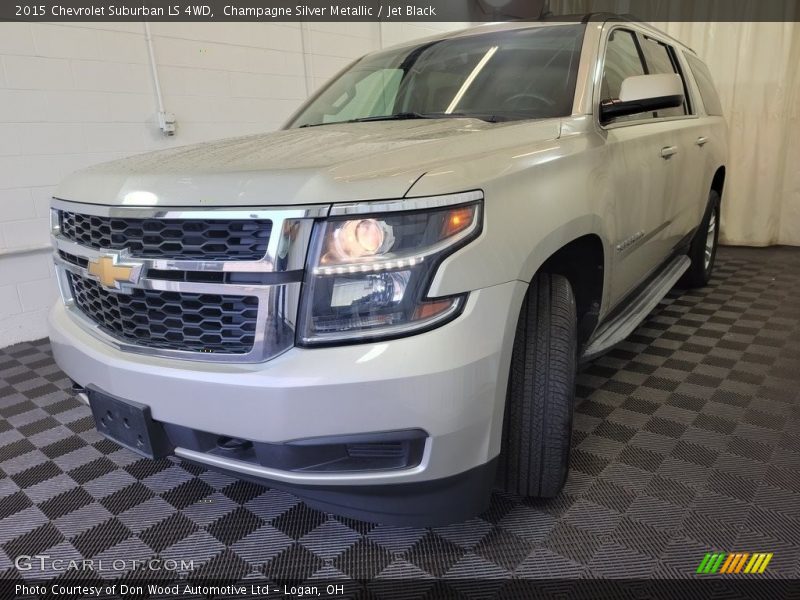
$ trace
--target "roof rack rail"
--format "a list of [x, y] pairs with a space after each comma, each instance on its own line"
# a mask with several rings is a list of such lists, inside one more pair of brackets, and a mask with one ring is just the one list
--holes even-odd
[[590, 22], [623, 21], [629, 21], [638, 22], [641, 20], [630, 14], [620, 14], [608, 12], [592, 12], [584, 15], [582, 19], [582, 23], [586, 24]]

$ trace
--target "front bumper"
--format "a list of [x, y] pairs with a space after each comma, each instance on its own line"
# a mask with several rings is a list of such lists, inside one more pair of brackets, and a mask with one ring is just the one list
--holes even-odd
[[148, 405], [156, 421], [256, 442], [277, 443], [309, 438], [416, 429], [427, 433], [422, 459], [416, 467], [395, 470], [326, 473], [280, 470], [177, 447], [175, 453], [186, 459], [247, 477], [303, 487], [372, 486], [412, 484], [450, 478], [490, 463], [499, 453], [502, 418], [511, 348], [518, 312], [526, 287], [522, 282], [512, 282], [472, 292], [462, 315], [452, 322], [427, 333], [391, 341], [321, 349], [292, 349], [269, 362], [254, 364], [231, 364], [182, 361], [121, 352], [88, 334], [60, 304], [50, 314], [51, 338], [55, 361], [69, 377], [84, 387], [93, 387], [118, 397]]

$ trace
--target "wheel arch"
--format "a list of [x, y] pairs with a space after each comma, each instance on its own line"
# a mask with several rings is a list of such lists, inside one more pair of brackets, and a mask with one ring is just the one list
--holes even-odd
[[716, 171], [712, 179], [711, 190], [718, 192], [720, 199], [722, 198], [726, 177], [726, 169], [725, 165], [721, 165]]
[[595, 329], [609, 290], [607, 283], [611, 265], [611, 256], [607, 240], [599, 226], [599, 217], [590, 215], [579, 219], [555, 231], [539, 244], [533, 253], [525, 268], [522, 279], [530, 284], [538, 272], [545, 272], [564, 276], [572, 286], [576, 301], [580, 341], [584, 342]]
[[578, 327], [579, 343], [586, 342], [598, 324], [605, 286], [605, 251], [602, 240], [597, 234], [586, 234], [571, 241], [551, 255], [540, 267], [540, 271], [565, 277], [571, 285], [575, 298]]

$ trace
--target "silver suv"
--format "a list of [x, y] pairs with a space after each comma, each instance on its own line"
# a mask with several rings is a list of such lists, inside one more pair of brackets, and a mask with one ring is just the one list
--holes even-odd
[[626, 337], [681, 277], [689, 287], [707, 284], [714, 264], [727, 152], [726, 127], [709, 71], [692, 50], [651, 27], [619, 18], [593, 16], [569, 21], [488, 25], [370, 54], [354, 62], [303, 106], [282, 131], [157, 152], [91, 168], [65, 179], [52, 203], [52, 233], [62, 300], [50, 316], [53, 354], [93, 413], [101, 434], [150, 457], [174, 453], [182, 459], [291, 490], [316, 508], [374, 521], [425, 525], [465, 519], [486, 507], [493, 484], [526, 496], [554, 497], [567, 478], [576, 371], [580, 362], [599, 355]]

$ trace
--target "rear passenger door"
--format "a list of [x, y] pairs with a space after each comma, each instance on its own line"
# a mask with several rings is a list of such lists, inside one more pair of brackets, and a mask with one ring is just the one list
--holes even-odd
[[664, 232], [665, 251], [671, 252], [692, 229], [697, 226], [700, 220], [697, 209], [698, 205], [704, 205], [709, 191], [700, 189], [705, 185], [701, 147], [697, 143], [702, 137], [701, 124], [695, 112], [686, 78], [674, 47], [645, 33], [639, 36], [647, 70], [651, 74], [677, 74], [682, 77], [685, 99], [684, 106], [660, 111], [653, 116], [657, 120], [667, 120], [670, 131], [664, 138], [675, 153], [668, 159], [670, 164], [665, 201], [668, 211], [668, 225]]

